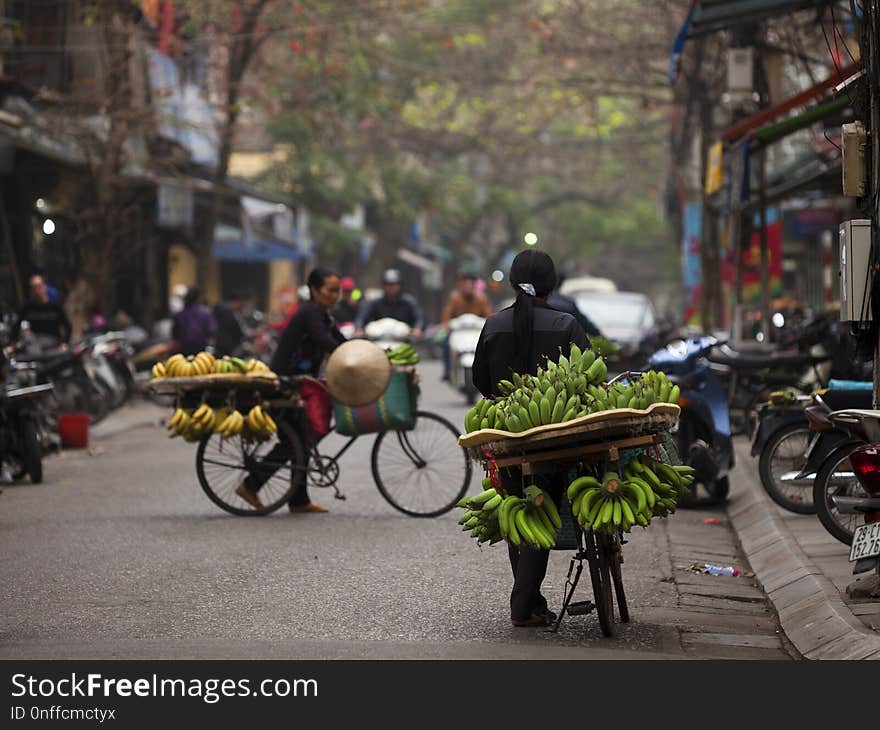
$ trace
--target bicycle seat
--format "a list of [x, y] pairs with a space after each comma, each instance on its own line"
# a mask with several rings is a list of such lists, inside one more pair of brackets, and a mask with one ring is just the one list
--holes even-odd
[[754, 369], [758, 370], [772, 368], [800, 368], [821, 362], [828, 358], [819, 358], [796, 351], [787, 351], [747, 352], [735, 350], [726, 345], [714, 348], [709, 354], [708, 359], [712, 362], [725, 365], [735, 369]]

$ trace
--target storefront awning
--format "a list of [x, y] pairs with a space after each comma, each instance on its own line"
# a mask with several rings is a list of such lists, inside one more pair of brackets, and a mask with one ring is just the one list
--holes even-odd
[[812, 8], [819, 8], [829, 4], [831, 0], [697, 0], [688, 31], [688, 37], [693, 37], [729, 29], [740, 25], [757, 22], [767, 18]]
[[261, 238], [249, 238], [241, 228], [219, 223], [215, 229], [214, 241], [212, 247], [212, 254], [215, 259], [222, 261], [251, 262], [268, 262], [276, 260], [284, 260], [301, 261], [305, 258], [298, 248], [276, 240]]
[[253, 263], [280, 260], [303, 261], [304, 257], [296, 248], [275, 242], [257, 241], [246, 243], [241, 240], [225, 240], [221, 241], [215, 241], [212, 247], [212, 254], [215, 259], [222, 261], [247, 262]]

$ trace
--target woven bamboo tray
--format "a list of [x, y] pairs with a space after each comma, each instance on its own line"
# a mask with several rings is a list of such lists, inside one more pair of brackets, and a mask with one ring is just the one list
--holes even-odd
[[671, 430], [677, 423], [680, 410], [678, 404], [656, 403], [644, 410], [634, 409], [616, 409], [591, 414], [563, 423], [540, 426], [518, 433], [514, 433], [493, 429], [484, 429], [460, 436], [459, 443], [474, 459], [482, 459], [486, 450], [493, 455], [522, 454], [534, 451], [541, 451], [566, 445], [583, 444], [628, 436], [638, 436], [662, 433]]
[[258, 390], [268, 394], [280, 391], [281, 385], [275, 374], [267, 376], [261, 373], [252, 375], [234, 374], [217, 374], [200, 376], [165, 378], [151, 380], [143, 386], [158, 394], [180, 394], [195, 391], [213, 390], [226, 391], [233, 389], [238, 390]]

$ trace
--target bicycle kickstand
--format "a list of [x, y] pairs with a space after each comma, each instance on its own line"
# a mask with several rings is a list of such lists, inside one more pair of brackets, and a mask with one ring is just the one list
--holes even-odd
[[[558, 632], [562, 620], [568, 609], [583, 568], [583, 559], [579, 557], [580, 552], [570, 560], [570, 564], [566, 578], [564, 593], [563, 603], [555, 624], [551, 630], [554, 633]], [[574, 564], [577, 559], [578, 566], [575, 572], [574, 580], [571, 579]]]

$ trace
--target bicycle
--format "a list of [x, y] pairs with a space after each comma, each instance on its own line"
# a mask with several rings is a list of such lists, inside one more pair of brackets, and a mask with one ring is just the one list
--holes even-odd
[[[212, 501], [227, 512], [242, 516], [260, 516], [269, 514], [288, 502], [297, 486], [296, 474], [304, 472], [309, 487], [334, 488], [337, 498], [344, 499], [337, 485], [341, 470], [338, 460], [361, 436], [351, 436], [335, 454], [322, 454], [317, 443], [306, 448], [301, 435], [304, 429], [294, 427], [290, 421], [302, 420], [302, 404], [296, 392], [299, 378], [284, 379], [284, 388], [278, 397], [263, 402], [258, 393], [236, 395], [238, 408], [248, 408], [251, 400], [262, 403], [277, 423], [278, 431], [265, 441], [248, 440], [241, 434], [227, 438], [215, 433], [204, 436], [199, 443], [196, 456], [196, 469], [200, 485]], [[378, 432], [371, 451], [371, 472], [379, 492], [390, 505], [404, 514], [417, 517], [435, 517], [450, 511], [464, 495], [470, 485], [472, 466], [467, 451], [458, 445], [459, 432], [448, 420], [433, 412], [418, 410], [412, 429]], [[251, 506], [234, 492], [244, 476], [262, 469], [272, 473], [259, 491], [263, 505], [260, 509]]]

